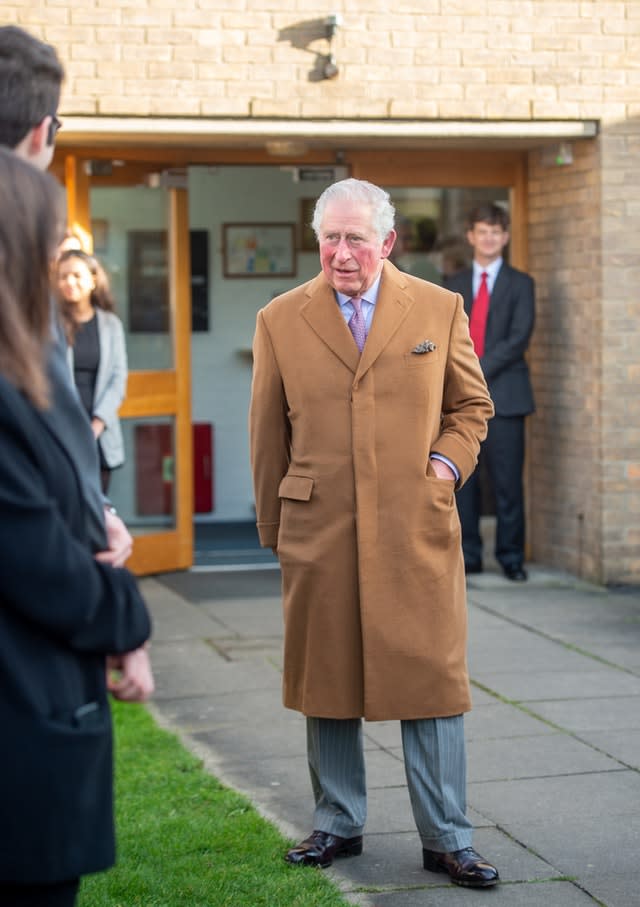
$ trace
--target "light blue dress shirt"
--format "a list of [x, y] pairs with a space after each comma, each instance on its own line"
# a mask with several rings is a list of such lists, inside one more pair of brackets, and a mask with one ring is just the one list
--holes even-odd
[[[362, 297], [361, 309], [365, 320], [367, 335], [371, 326], [374, 310], [377, 300], [379, 290], [381, 275], [380, 275]], [[337, 298], [340, 309], [347, 325], [356, 311], [350, 301], [352, 297], [336, 291]]]

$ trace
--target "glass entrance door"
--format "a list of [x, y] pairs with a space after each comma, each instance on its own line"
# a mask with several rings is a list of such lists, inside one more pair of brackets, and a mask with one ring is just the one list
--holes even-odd
[[127, 460], [112, 474], [109, 496], [134, 537], [134, 552], [128, 564], [138, 575], [190, 567], [193, 554], [192, 447], [191, 423], [189, 239], [186, 182], [174, 173], [170, 178], [137, 164], [134, 184], [123, 185], [116, 167], [110, 176], [88, 181], [89, 225], [96, 257], [107, 270], [125, 332], [129, 372], [126, 398], [120, 411]]

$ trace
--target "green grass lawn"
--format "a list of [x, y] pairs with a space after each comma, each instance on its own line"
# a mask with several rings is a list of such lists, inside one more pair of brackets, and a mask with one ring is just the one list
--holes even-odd
[[200, 761], [183, 748], [177, 737], [159, 728], [144, 707], [115, 703], [113, 711], [116, 734], [116, 802], [118, 861], [115, 869], [83, 879], [77, 907], [263, 907], [344, 907], [348, 904], [325, 875], [314, 869], [289, 867], [282, 858], [289, 842], [255, 810], [246, 798], [227, 788], [203, 769]]

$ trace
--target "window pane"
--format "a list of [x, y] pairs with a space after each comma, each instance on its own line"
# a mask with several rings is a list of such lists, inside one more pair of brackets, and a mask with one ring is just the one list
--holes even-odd
[[92, 187], [90, 198], [95, 249], [95, 254], [108, 271], [119, 315], [125, 328], [130, 370], [157, 370], [173, 368], [173, 328], [169, 303], [167, 232], [167, 191], [161, 188], [134, 187]]

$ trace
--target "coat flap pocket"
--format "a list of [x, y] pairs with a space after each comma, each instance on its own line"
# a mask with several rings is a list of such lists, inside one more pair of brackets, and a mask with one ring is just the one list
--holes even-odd
[[295, 475], [286, 475], [282, 480], [279, 486], [279, 497], [284, 498], [303, 501], [308, 501], [311, 497], [314, 481], [312, 477]]

